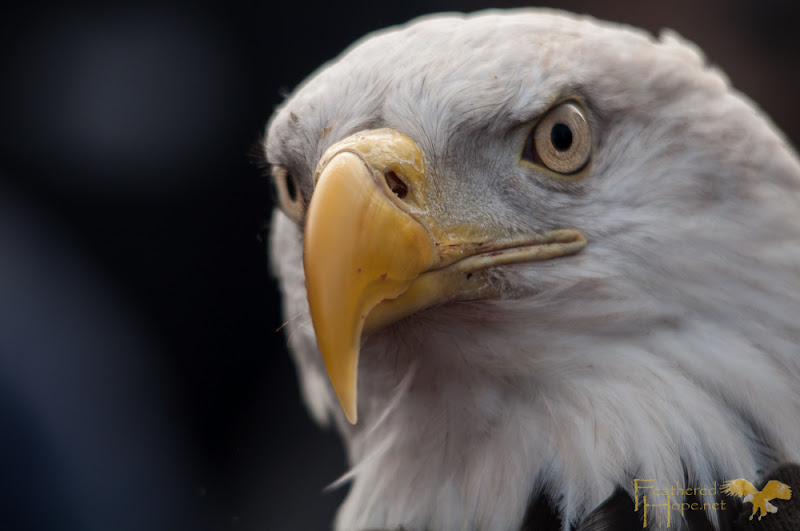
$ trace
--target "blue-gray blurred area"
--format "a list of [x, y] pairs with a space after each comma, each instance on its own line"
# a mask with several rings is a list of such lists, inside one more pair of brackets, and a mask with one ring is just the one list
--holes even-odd
[[0, 399], [0, 529], [125, 529], [170, 528], [183, 503], [176, 481], [186, 468], [186, 458], [176, 447], [168, 409], [173, 398], [164, 379], [160, 349], [114, 289], [101, 270], [84, 258], [58, 224], [0, 187]]
[[[302, 3], [237, 2], [187, 3], [167, 2], [28, 3], [0, 9], [0, 531], [223, 530], [326, 530], [345, 492], [323, 490], [347, 469], [337, 436], [314, 427], [303, 408], [280, 326], [282, 321], [276, 287], [268, 272], [264, 233], [272, 204], [268, 182], [253, 156], [267, 120], [286, 93], [309, 73], [365, 33], [428, 12], [516, 6], [515, 2]], [[798, 10], [791, 2], [732, 0], [653, 2], [567, 0], [547, 4], [651, 29], [670, 27], [699, 44], [735, 85], [761, 105], [797, 146], [800, 134]]]

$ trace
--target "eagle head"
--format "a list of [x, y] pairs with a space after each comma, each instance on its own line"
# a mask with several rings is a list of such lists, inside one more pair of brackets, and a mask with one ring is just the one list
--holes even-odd
[[[322, 424], [333, 423], [343, 437], [352, 469], [342, 478], [353, 485], [337, 517], [336, 529], [519, 530], [532, 500], [546, 499], [566, 529], [578, 524], [616, 491], [634, 495], [634, 478], [657, 478], [659, 484], [707, 485], [730, 477], [750, 477], [780, 461], [800, 459], [800, 318], [800, 163], [774, 125], [690, 44], [669, 31], [656, 38], [640, 30], [544, 9], [427, 17], [368, 36], [312, 75], [285, 100], [270, 121], [264, 146], [281, 203], [272, 220], [270, 259], [282, 290], [288, 342], [310, 412]], [[669, 509], [653, 508], [654, 518], [665, 521]]]

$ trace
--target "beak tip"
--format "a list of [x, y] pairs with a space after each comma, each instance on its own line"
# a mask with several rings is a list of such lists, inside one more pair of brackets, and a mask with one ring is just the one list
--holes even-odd
[[343, 411], [347, 419], [352, 425], [356, 424], [358, 415], [357, 404], [357, 398], [356, 385], [355, 382], [353, 384], [343, 396], [341, 395], [338, 397]]
[[357, 422], [358, 418], [357, 412], [357, 408], [353, 408], [352, 410], [348, 410], [347, 408], [344, 408], [345, 415], [347, 419], [350, 423], [351, 425], [355, 425]]

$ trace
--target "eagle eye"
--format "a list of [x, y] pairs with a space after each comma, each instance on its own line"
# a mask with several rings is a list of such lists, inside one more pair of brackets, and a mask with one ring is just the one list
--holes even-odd
[[592, 147], [591, 131], [583, 110], [579, 105], [573, 102], [565, 102], [552, 109], [537, 122], [527, 140], [522, 155], [521, 159], [546, 168], [561, 175], [573, 175], [584, 169], [588, 164], [591, 157]]
[[302, 224], [305, 216], [306, 204], [305, 200], [301, 192], [295, 175], [286, 168], [278, 165], [272, 165], [272, 179], [278, 202], [279, 208], [291, 219], [298, 224]]

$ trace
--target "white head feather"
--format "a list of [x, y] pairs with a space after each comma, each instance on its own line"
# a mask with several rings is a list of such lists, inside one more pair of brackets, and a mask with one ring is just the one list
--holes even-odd
[[[265, 145], [269, 162], [291, 166], [308, 198], [317, 160], [330, 145], [362, 129], [390, 126], [415, 139], [424, 151], [443, 199], [441, 216], [489, 219], [510, 229], [577, 227], [590, 241], [582, 254], [497, 268], [493, 278], [506, 294], [501, 300], [449, 304], [423, 311], [365, 339], [359, 369], [359, 423], [347, 424], [325, 375], [307, 313], [302, 262], [302, 228], [276, 211], [271, 244], [273, 269], [281, 282], [286, 316], [302, 315], [289, 324], [289, 346], [297, 361], [303, 393], [315, 418], [324, 424], [333, 420], [343, 436], [352, 466], [352, 489], [337, 518], [337, 530], [372, 528], [518, 530], [530, 497], [544, 493], [558, 507], [566, 530], [620, 487], [632, 493], [634, 477], [658, 478], [659, 484], [703, 485], [734, 477], [755, 478], [760, 470], [785, 460], [800, 461], [800, 177], [800, 164], [783, 137], [751, 102], [731, 88], [723, 74], [708, 66], [698, 50], [670, 32], [655, 39], [642, 31], [551, 11], [532, 10], [428, 18], [369, 36], [306, 81], [273, 116]], [[568, 185], [518, 167], [520, 126], [563, 95], [576, 95], [586, 103], [596, 144], [591, 172], [580, 182]]]

